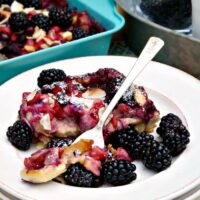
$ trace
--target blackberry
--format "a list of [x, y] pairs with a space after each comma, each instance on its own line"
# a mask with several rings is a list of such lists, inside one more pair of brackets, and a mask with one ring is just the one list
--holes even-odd
[[72, 31], [73, 39], [75, 40], [83, 38], [88, 36], [88, 35], [85, 30], [80, 27], [76, 27], [78, 28], [74, 28]]
[[135, 159], [140, 159], [142, 155], [142, 151], [145, 145], [146, 146], [154, 140], [154, 138], [153, 136], [149, 134], [141, 133], [137, 132], [134, 128], [134, 126], [129, 125], [128, 128], [120, 130], [118, 130], [112, 133], [110, 139], [109, 143], [115, 148], [122, 147], [127, 150], [127, 151], [132, 158]]
[[134, 171], [136, 170], [136, 166], [132, 163], [130, 161], [124, 160], [113, 160], [111, 161], [105, 162], [102, 167], [102, 172], [104, 177], [104, 181], [112, 185], [116, 186], [123, 185], [127, 184], [136, 179], [137, 176], [135, 172]]
[[72, 137], [62, 138], [55, 137], [54, 139], [53, 137], [49, 143], [48, 141], [47, 148], [59, 147], [70, 146], [73, 142], [73, 141], [76, 139]]
[[71, 12], [69, 12], [65, 9], [58, 8], [56, 7], [52, 7], [51, 9], [50, 7], [49, 14], [49, 18], [51, 21], [53, 25], [57, 25], [62, 27], [65, 28], [70, 26], [72, 22], [72, 17], [70, 13]]
[[131, 88], [129, 88], [121, 98], [119, 101], [120, 103], [124, 103], [128, 105], [133, 108], [134, 107], [137, 105], [138, 105], [138, 104], [134, 98], [133, 89]]
[[53, 92], [52, 87], [49, 85], [46, 85], [42, 86], [42, 87], [40, 91], [42, 94], [54, 93]]
[[159, 172], [164, 170], [170, 166], [171, 164], [172, 158], [169, 151], [167, 147], [165, 147], [162, 143], [156, 142], [158, 141], [153, 140], [143, 147], [142, 156], [142, 161], [146, 167], [155, 171]]
[[122, 84], [124, 80], [124, 77], [117, 77], [115, 78], [114, 78], [110, 80], [107, 81], [106, 86], [106, 92], [109, 98], [112, 99]]
[[32, 22], [34, 26], [37, 26], [42, 29], [46, 31], [48, 31], [49, 27], [49, 18], [46, 16], [42, 14], [37, 14], [32, 17]]
[[67, 170], [64, 174], [64, 178], [67, 184], [80, 187], [97, 187], [101, 185], [102, 185], [103, 181], [101, 176], [96, 176], [91, 172], [84, 168], [80, 163], [76, 163], [69, 166]]
[[29, 21], [25, 13], [21, 12], [15, 12], [17, 13], [12, 13], [8, 21], [11, 28], [14, 32], [18, 32], [23, 31], [28, 27], [29, 23]]
[[192, 11], [191, 4], [191, 0], [142, 0], [140, 6], [142, 11], [146, 14], [155, 22], [161, 25], [174, 29], [182, 29], [188, 27], [191, 23], [191, 15]]
[[4, 4], [11, 5], [12, 4], [14, 0], [0, 0], [0, 5]]
[[33, 7], [33, 8], [37, 9], [41, 9], [42, 7], [42, 0], [18, 0], [19, 3], [23, 4], [25, 8]]
[[170, 113], [162, 118], [159, 126], [157, 129], [157, 133], [162, 137], [163, 143], [170, 151], [170, 152], [172, 156], [176, 156], [180, 154], [186, 147], [187, 145], [190, 141], [189, 139], [190, 135], [189, 131], [186, 128], [182, 123], [182, 122], [179, 117], [175, 115]]
[[18, 120], [12, 125], [14, 126], [10, 126], [7, 131], [7, 135], [8, 139], [12, 144], [13, 145], [17, 148], [21, 150], [28, 150], [32, 141], [32, 131], [30, 127], [23, 121], [22, 120]]
[[64, 71], [59, 69], [52, 68], [52, 69], [43, 70], [40, 74], [37, 80], [38, 84], [38, 85], [41, 89], [44, 85], [49, 85], [55, 82], [62, 81], [66, 78], [66, 75]]
[[56, 99], [61, 106], [65, 106], [69, 101], [69, 97], [64, 93], [63, 92], [60, 92], [56, 95]]
[[159, 126], [156, 131], [157, 131], [157, 132], [161, 137], [164, 136], [166, 128], [167, 129], [177, 129], [182, 123], [182, 122], [179, 117], [171, 113], [167, 114], [167, 115], [162, 117]]

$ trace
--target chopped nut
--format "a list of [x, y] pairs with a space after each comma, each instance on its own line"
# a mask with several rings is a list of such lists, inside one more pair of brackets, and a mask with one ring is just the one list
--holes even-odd
[[89, 89], [85, 92], [82, 94], [82, 97], [89, 99], [103, 99], [106, 95], [105, 91], [101, 89], [97, 88], [92, 88], [90, 89]]
[[36, 26], [35, 31], [32, 37], [34, 37], [32, 38], [37, 40], [35, 41], [40, 41], [42, 38], [43, 40], [46, 34], [46, 32], [38, 27], [37, 28]]
[[140, 106], [144, 106], [146, 102], [146, 98], [141, 91], [136, 89], [134, 95], [134, 97], [137, 102]]
[[71, 41], [73, 38], [72, 32], [68, 31], [61, 33], [62, 37], [68, 41]]
[[19, 12], [23, 11], [24, 6], [20, 3], [16, 1], [14, 1], [11, 6], [11, 10], [12, 14], [14, 12]]
[[36, 51], [36, 48], [34, 46], [30, 45], [25, 45], [24, 48], [27, 52], [32, 52]]

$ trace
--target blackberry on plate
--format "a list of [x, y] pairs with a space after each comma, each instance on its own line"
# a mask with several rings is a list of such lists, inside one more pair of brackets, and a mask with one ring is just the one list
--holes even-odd
[[140, 133], [134, 129], [134, 126], [130, 125], [125, 129], [119, 130], [118, 130], [112, 133], [110, 139], [109, 143], [115, 148], [122, 147], [127, 150], [127, 151], [132, 158], [135, 159], [140, 159], [142, 155], [142, 153], [144, 146], [146, 146], [154, 140], [154, 138], [152, 135], [143, 133]]
[[18, 32], [23, 31], [28, 27], [29, 23], [29, 21], [25, 13], [21, 12], [15, 12], [17, 13], [12, 13], [8, 21], [11, 28], [14, 32]]
[[44, 85], [49, 85], [55, 82], [62, 81], [66, 78], [66, 75], [64, 71], [59, 69], [57, 69], [51, 68], [53, 69], [42, 70], [42, 71], [39, 76], [37, 80], [38, 84], [38, 85], [41, 89]]
[[166, 147], [161, 143], [158, 142], [154, 140], [150, 142], [149, 141], [148, 145], [145, 145], [142, 152], [142, 161], [146, 167], [155, 171], [159, 172], [164, 170], [168, 168], [171, 164], [172, 158], [169, 151], [167, 147]]
[[51, 21], [53, 25], [58, 25], [64, 28], [70, 26], [72, 22], [72, 17], [70, 13], [70, 12], [67, 11], [67, 9], [58, 8], [56, 7], [52, 7], [51, 9], [50, 7], [49, 14], [49, 18]]
[[11, 5], [12, 4], [14, 0], [0, 0], [0, 5], [4, 4], [9, 5]]
[[70, 185], [81, 187], [99, 187], [101, 184], [102, 186], [103, 181], [101, 176], [96, 176], [91, 172], [86, 169], [84, 169], [86, 168], [79, 163], [77, 163], [69, 166], [67, 170], [64, 174], [64, 178], [67, 184]]
[[76, 138], [70, 137], [62, 138], [54, 137], [56, 138], [52, 138], [50, 141], [49, 143], [48, 141], [47, 148], [59, 147], [70, 146], [73, 142], [75, 139]]
[[61, 106], [65, 106], [69, 101], [69, 97], [64, 93], [63, 92], [60, 92], [56, 95], [56, 99]]
[[42, 29], [46, 31], [48, 31], [49, 27], [49, 18], [46, 16], [42, 14], [37, 14], [33, 16], [32, 19], [32, 23], [36, 26], [37, 26]]
[[162, 117], [159, 126], [156, 131], [157, 131], [157, 132], [160, 136], [164, 136], [166, 128], [167, 129], [177, 129], [182, 123], [182, 122], [179, 117], [171, 113], [167, 114], [167, 115]]
[[83, 38], [88, 36], [88, 35], [85, 30], [80, 27], [76, 27], [78, 28], [74, 28], [72, 31], [73, 38], [74, 40]]
[[124, 160], [113, 160], [111, 161], [105, 162], [102, 167], [102, 172], [104, 177], [104, 181], [112, 185], [116, 186], [123, 185], [127, 184], [136, 179], [137, 176], [135, 172], [134, 171], [136, 170], [136, 166], [132, 163], [130, 161]]
[[141, 10], [146, 14], [155, 22], [161, 25], [174, 29], [182, 29], [188, 27], [191, 23], [191, 14], [192, 10], [191, 5], [191, 0], [142, 0], [140, 6]]
[[189, 139], [190, 135], [189, 131], [186, 128], [182, 123], [182, 122], [179, 117], [175, 115], [170, 113], [162, 118], [159, 126], [157, 129], [157, 133], [162, 137], [163, 143], [170, 151], [170, 152], [172, 156], [176, 156], [182, 152], [190, 141]]
[[8, 139], [12, 144], [13, 145], [17, 148], [21, 150], [28, 150], [32, 141], [32, 131], [30, 127], [23, 121], [22, 120], [18, 120], [12, 125], [14, 126], [10, 126], [7, 131], [7, 135]]

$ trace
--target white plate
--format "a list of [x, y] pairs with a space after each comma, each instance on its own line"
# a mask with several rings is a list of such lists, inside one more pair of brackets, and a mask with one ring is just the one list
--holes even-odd
[[82, 74], [95, 71], [99, 68], [104, 67], [114, 68], [126, 74], [135, 61], [136, 58], [103, 56], [101, 57], [87, 57], [62, 61], [50, 64], [31, 70], [20, 75], [9, 81], [0, 87], [0, 95], [1, 109], [0, 120], [1, 124], [0, 129], [0, 187], [9, 193], [21, 199], [36, 200], [44, 200], [67, 199], [108, 200], [112, 199], [119, 200], [123, 199], [127, 200], [138, 199], [142, 200], [161, 199], [172, 199], [185, 193], [200, 184], [200, 158], [199, 154], [200, 150], [200, 127], [199, 123], [200, 105], [200, 82], [196, 79], [189, 75], [171, 67], [158, 63], [152, 61], [136, 81], [137, 84], [145, 86], [156, 105], [163, 115], [169, 112], [173, 112], [181, 117], [188, 126], [191, 136], [191, 141], [187, 148], [179, 157], [175, 159], [171, 167], [164, 171], [156, 174], [147, 169], [139, 162], [137, 162], [137, 168], [138, 180], [126, 186], [114, 187], [103, 187], [94, 189], [68, 186], [53, 182], [37, 185], [29, 184], [20, 180], [19, 173], [23, 166], [23, 157], [30, 155], [30, 151], [25, 152], [18, 151], [9, 144], [6, 137], [6, 133], [7, 127], [13, 123], [16, 119], [17, 114], [20, 105], [22, 92], [27, 91], [32, 91], [36, 86], [37, 78], [41, 70], [47, 68], [62, 68], [68, 74], [73, 75]]

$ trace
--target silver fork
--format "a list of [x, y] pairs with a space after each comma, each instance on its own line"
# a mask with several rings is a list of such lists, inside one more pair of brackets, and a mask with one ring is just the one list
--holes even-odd
[[104, 112], [100, 119], [98, 123], [94, 128], [87, 131], [80, 135], [74, 142], [75, 143], [79, 141], [81, 139], [91, 139], [95, 142], [94, 143], [93, 145], [98, 146], [102, 148], [105, 146], [103, 136], [103, 126], [109, 115], [112, 111], [119, 100], [125, 92], [144, 69], [147, 65], [159, 51], [163, 46], [164, 45], [164, 41], [159, 38], [155, 37], [151, 37], [148, 41], [144, 48], [133, 67], [131, 69], [128, 75], [119, 89]]

